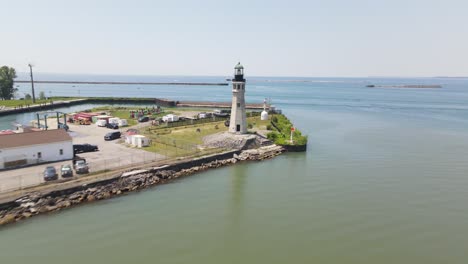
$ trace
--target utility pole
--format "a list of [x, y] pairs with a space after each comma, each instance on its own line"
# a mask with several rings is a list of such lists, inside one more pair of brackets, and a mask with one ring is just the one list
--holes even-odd
[[35, 102], [35, 97], [34, 84], [33, 77], [32, 66], [33, 66], [32, 64], [28, 64], [28, 65], [30, 68], [31, 85], [32, 87], [32, 100], [34, 104]]

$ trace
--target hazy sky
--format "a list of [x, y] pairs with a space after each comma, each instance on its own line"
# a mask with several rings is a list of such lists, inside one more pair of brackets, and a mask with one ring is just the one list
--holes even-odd
[[21, 72], [28, 70], [27, 63], [34, 62], [36, 72], [72, 73], [167, 75], [230, 75], [235, 64], [240, 60], [246, 68], [246, 74], [253, 76], [468, 76], [468, 0], [462, 0], [365, 0], [244, 1], [240, 0], [222, 1], [181, 1], [171, 0], [159, 1], [117, 0], [107, 1], [99, 0], [61, 1], [43, 0], [31, 1], [13, 0], [0, 0], [0, 65], [9, 65]]

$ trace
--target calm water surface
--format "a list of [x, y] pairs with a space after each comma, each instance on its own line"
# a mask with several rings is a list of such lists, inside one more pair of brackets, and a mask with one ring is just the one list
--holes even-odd
[[[264, 162], [241, 164], [202, 173], [142, 192], [32, 219], [0, 230], [0, 255], [4, 263], [287, 263], [465, 263], [468, 250], [468, 80], [430, 79], [305, 79], [309, 82], [288, 82], [289, 78], [277, 79], [273, 82], [251, 77], [247, 87], [247, 102], [259, 102], [269, 96], [309, 138], [308, 153], [288, 154]], [[113, 94], [120, 97], [136, 92], [145, 97], [184, 98], [188, 100], [229, 100], [229, 87], [158, 87], [100, 86], [96, 88], [80, 86], [80, 95], [94, 95]], [[429, 83], [444, 84], [444, 89], [373, 89], [363, 87], [369, 83], [396, 84]], [[74, 95], [74, 87], [56, 85], [37, 88], [63, 95]], [[17, 115], [17, 122], [27, 118]], [[222, 80], [208, 77], [200, 80]], [[99, 78], [86, 75], [83, 79]], [[185, 81], [184, 77], [169, 77]], [[129, 81], [133, 77], [120, 77]], [[0, 119], [3, 125], [7, 119]]]

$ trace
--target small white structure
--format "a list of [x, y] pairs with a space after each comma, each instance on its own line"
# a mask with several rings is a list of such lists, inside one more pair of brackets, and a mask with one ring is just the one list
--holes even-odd
[[119, 119], [117, 123], [119, 127], [123, 127], [128, 126], [128, 123], [126, 119]]
[[163, 116], [162, 120], [165, 122], [175, 122], [179, 120], [179, 117], [175, 115], [171, 114], [167, 114], [169, 115]]
[[121, 118], [113, 117], [111, 118], [109, 118], [108, 121], [110, 124], [117, 124], [118, 126], [118, 123], [120, 119]]
[[55, 161], [68, 160], [73, 158], [73, 146], [72, 139], [66, 131], [62, 129], [58, 129], [56, 130], [48, 130], [33, 132], [18, 133], [7, 135], [0, 135], [0, 169], [4, 169]]
[[96, 125], [100, 127], [105, 127], [107, 123], [107, 120], [105, 119], [100, 119], [96, 121]]
[[259, 118], [263, 121], [268, 120], [269, 116], [268, 117], [267, 106], [267, 99], [264, 100], [263, 111], [261, 113], [261, 118]]
[[131, 140], [132, 142], [131, 144], [136, 147], [140, 148], [144, 147], [149, 146], [150, 142], [148, 138], [142, 135], [133, 135]]
[[230, 133], [241, 134], [246, 134], [247, 132], [246, 110], [245, 105], [245, 87], [244, 70], [243, 66], [239, 63], [235, 67], [234, 79], [232, 79], [232, 103], [229, 130]]
[[132, 140], [133, 136], [136, 136], [133, 134], [129, 134], [131, 135], [125, 135], [125, 143], [130, 144], [132, 144]]

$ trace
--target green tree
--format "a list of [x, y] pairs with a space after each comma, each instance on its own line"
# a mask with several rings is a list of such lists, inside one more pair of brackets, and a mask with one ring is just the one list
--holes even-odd
[[46, 98], [44, 91], [41, 91], [39, 94], [39, 99], [41, 100], [45, 100]]
[[17, 77], [15, 69], [7, 66], [2, 66], [0, 69], [0, 98], [4, 100], [11, 100], [14, 96], [14, 95], [17, 90], [14, 86], [14, 79]]
[[25, 100], [31, 100], [32, 98], [32, 96], [28, 93], [29, 94], [25, 94]]

